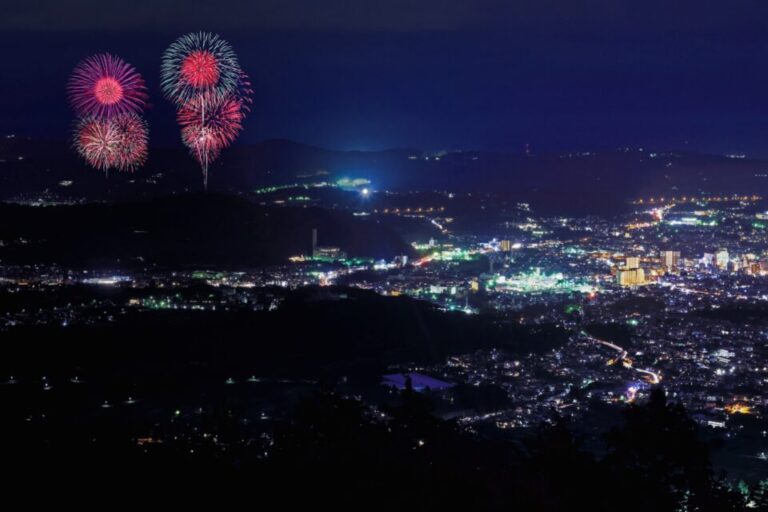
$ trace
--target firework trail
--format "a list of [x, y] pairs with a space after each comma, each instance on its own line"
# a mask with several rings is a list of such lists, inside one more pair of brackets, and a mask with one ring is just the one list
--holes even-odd
[[244, 118], [243, 101], [234, 95], [219, 96], [209, 93], [196, 96], [182, 106], [178, 112], [177, 119], [181, 128], [182, 140], [190, 149], [197, 160], [202, 164], [208, 158], [217, 156], [221, 150], [229, 146], [234, 141], [242, 127], [242, 122]]
[[70, 78], [67, 88], [71, 104], [76, 113], [81, 116], [94, 116], [110, 118], [117, 115], [129, 113], [141, 113], [146, 104], [147, 97], [146, 88], [143, 80], [133, 67], [118, 57], [108, 54], [97, 54], [82, 61], [74, 70]]
[[236, 56], [230, 44], [215, 34], [200, 32], [182, 36], [167, 49], [162, 59], [161, 76], [161, 86], [165, 97], [178, 106], [177, 119], [181, 129], [182, 140], [202, 168], [204, 186], [207, 190], [209, 164], [220, 155], [221, 150], [232, 144], [241, 129], [245, 113], [250, 110], [252, 91], [249, 79], [239, 66]]

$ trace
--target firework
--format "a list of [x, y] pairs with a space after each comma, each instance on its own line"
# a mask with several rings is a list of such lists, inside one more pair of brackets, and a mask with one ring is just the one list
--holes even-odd
[[[242, 127], [242, 121], [244, 117], [242, 100], [234, 95], [220, 96], [209, 94], [203, 94], [192, 99], [179, 109], [177, 118], [183, 134], [207, 131], [211, 133], [216, 147], [222, 149], [229, 146], [235, 139]], [[182, 137], [186, 144], [190, 141], [189, 137]]]
[[244, 118], [244, 102], [239, 96], [232, 94], [221, 96], [214, 93], [202, 93], [189, 100], [179, 109], [177, 117], [181, 130], [182, 140], [203, 168], [204, 180], [207, 184], [207, 166], [219, 156], [221, 150], [232, 144], [242, 127], [242, 122]]
[[147, 97], [146, 88], [143, 80], [133, 67], [118, 57], [108, 54], [97, 54], [86, 59], [77, 66], [71, 75], [68, 85], [68, 92], [73, 109], [81, 116], [111, 117], [129, 113], [140, 113], [146, 104]]
[[148, 131], [147, 126], [143, 119], [137, 115], [133, 114], [126, 114], [116, 117], [112, 122], [117, 133], [118, 141], [116, 152], [116, 160], [115, 165], [118, 170], [132, 172], [138, 167], [144, 164], [147, 158], [148, 152]]
[[212, 93], [222, 95], [233, 93], [238, 88], [242, 75], [236, 56], [230, 44], [215, 34], [199, 32], [185, 35], [176, 40], [166, 51], [162, 58], [161, 77], [161, 87], [166, 98], [180, 106], [182, 106], [196, 96], [203, 93]]
[[254, 93], [252, 89], [252, 85], [248, 76], [245, 72], [241, 71], [236, 90], [236, 95], [241, 101], [243, 110], [249, 113], [251, 104], [253, 103], [252, 97]]
[[146, 161], [148, 150], [148, 131], [145, 122], [138, 116], [134, 114], [124, 114], [112, 119], [104, 119], [92, 116], [81, 119], [77, 126], [74, 141], [76, 151], [89, 165], [106, 173], [110, 169], [117, 169], [121, 171], [132, 171]]
[[88, 117], [80, 120], [77, 126], [74, 141], [74, 145], [78, 154], [85, 159], [88, 164], [95, 168], [106, 172], [116, 164], [120, 139], [118, 132], [114, 123], [110, 120], [93, 117]]
[[185, 35], [174, 42], [166, 51], [162, 59], [161, 86], [165, 97], [177, 105], [182, 139], [202, 168], [206, 189], [209, 164], [219, 156], [221, 150], [232, 144], [241, 129], [245, 113], [250, 110], [252, 91], [248, 76], [241, 69], [231, 46], [217, 35], [209, 33], [199, 32]]

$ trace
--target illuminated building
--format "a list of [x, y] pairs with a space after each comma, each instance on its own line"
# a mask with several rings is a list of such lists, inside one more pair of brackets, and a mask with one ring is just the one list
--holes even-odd
[[720, 249], [715, 255], [715, 260], [716, 266], [720, 269], [724, 270], [727, 268], [729, 260], [729, 254], [727, 249]]
[[631, 286], [645, 284], [645, 274], [643, 268], [633, 268], [631, 269], [620, 269], [617, 273], [617, 283], [622, 286]]
[[732, 415], [737, 414], [743, 414], [748, 415], [752, 414], [752, 409], [749, 405], [738, 403], [726, 405], [724, 409], [727, 413]]
[[668, 251], [661, 251], [660, 256], [663, 264], [667, 269], [678, 268], [680, 263], [680, 251]]
[[511, 252], [512, 248], [512, 244], [511, 240], [505, 239], [501, 240], [500, 241], [499, 246], [501, 251], [504, 252]]
[[341, 260], [346, 259], [347, 255], [344, 251], [337, 247], [317, 247], [314, 257], [315, 259], [334, 260]]
[[568, 278], [561, 273], [546, 274], [539, 268], [533, 268], [529, 273], [522, 273], [510, 276], [500, 276], [492, 277], [487, 284], [487, 288], [502, 292], [523, 293], [540, 293], [544, 292], [555, 293], [570, 293], [574, 292], [587, 294], [595, 291], [595, 287], [591, 284], [583, 280]]
[[644, 269], [640, 268], [640, 257], [627, 257], [624, 268], [617, 270], [616, 278], [619, 285], [624, 286], [629, 286], [645, 284], [645, 273]]
[[315, 227], [312, 231], [312, 259], [329, 260], [333, 261], [346, 259], [346, 253], [337, 247], [324, 247], [318, 246], [318, 231]]

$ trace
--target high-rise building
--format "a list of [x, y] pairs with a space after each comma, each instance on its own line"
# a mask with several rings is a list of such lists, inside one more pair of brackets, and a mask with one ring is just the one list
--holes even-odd
[[512, 248], [512, 244], [511, 240], [506, 239], [502, 239], [499, 243], [500, 250], [503, 252], [511, 252]]
[[680, 265], [680, 252], [667, 250], [668, 251], [661, 251], [660, 256], [663, 264], [667, 269], [678, 268]]
[[317, 228], [313, 228], [312, 231], [312, 256], [313, 258], [317, 256], [317, 251], [318, 233]]
[[729, 260], [729, 254], [727, 249], [720, 249], [715, 255], [715, 260], [716, 266], [720, 269], [727, 269], [728, 264]]
[[617, 271], [617, 283], [622, 286], [632, 286], [645, 284], [645, 276], [643, 268], [634, 268], [632, 269], [622, 269]]
[[625, 268], [626, 270], [637, 269], [640, 267], [640, 261], [639, 257], [627, 257], [626, 260], [625, 264]]

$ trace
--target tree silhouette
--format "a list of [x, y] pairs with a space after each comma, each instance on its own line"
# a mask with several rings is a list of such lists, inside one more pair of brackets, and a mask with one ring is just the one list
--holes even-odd
[[604, 462], [610, 481], [609, 488], [617, 500], [622, 500], [624, 510], [675, 510], [683, 504], [690, 510], [739, 510], [740, 501], [729, 488], [713, 477], [709, 460], [707, 447], [698, 439], [696, 426], [681, 404], [668, 403], [664, 391], [659, 388], [653, 390], [647, 403], [640, 405], [632, 405], [625, 411], [625, 423], [623, 427], [614, 429], [605, 436], [608, 452]]

